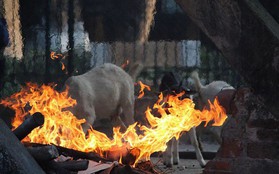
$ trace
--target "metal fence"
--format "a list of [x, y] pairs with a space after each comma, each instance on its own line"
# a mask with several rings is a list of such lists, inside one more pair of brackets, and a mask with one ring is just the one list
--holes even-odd
[[[215, 80], [224, 80], [236, 87], [240, 86], [242, 83], [239, 76], [234, 72], [221, 54], [217, 51], [209, 50], [198, 41], [190, 40], [184, 40], [182, 41], [160, 41], [156, 42], [152, 41], [142, 44], [135, 42], [107, 42], [99, 43], [93, 42], [89, 44], [85, 50], [84, 46], [77, 46], [73, 51], [74, 54], [72, 62], [74, 71], [73, 75], [81, 74], [84, 73], [90, 69], [107, 62], [110, 62], [120, 66], [128, 60], [130, 63], [137, 62], [141, 62], [144, 66], [144, 68], [138, 79], [151, 86], [156, 89], [160, 83], [160, 80], [164, 73], [171, 70], [179, 72], [183, 77], [187, 78], [193, 70], [198, 70], [200, 74], [202, 82], [205, 84]], [[8, 67], [9, 73], [5, 74], [10, 78], [6, 78], [8, 83], [17, 81], [21, 84], [30, 81], [42, 83], [45, 82], [43, 77], [47, 76], [51, 82], [57, 83], [62, 86], [64, 81], [68, 76], [67, 71], [69, 61], [67, 58], [67, 52], [55, 52], [55, 54], [62, 54], [65, 59], [63, 60], [52, 60], [48, 65], [51, 71], [47, 72], [45, 71], [46, 65], [46, 55], [41, 46], [34, 44], [25, 45], [25, 57], [20, 61], [14, 60], [8, 63]], [[65, 70], [62, 70], [62, 63], [66, 66]], [[41, 52], [37, 50], [42, 50]]]
[[[195, 40], [167, 41], [150, 41], [143, 44], [136, 42], [90, 42], [89, 35], [85, 28], [85, 22], [81, 14], [82, 8], [78, 0], [51, 0], [39, 2], [34, 0], [32, 2], [25, 1], [21, 1], [21, 16], [19, 9], [19, 0], [13, 0], [12, 2], [5, 0], [6, 16], [8, 24], [10, 24], [12, 30], [11, 41], [12, 45], [5, 50], [7, 56], [5, 59], [5, 71], [0, 80], [0, 97], [12, 92], [2, 92], [15, 88], [20, 84], [30, 81], [39, 83], [54, 82], [59, 84], [63, 84], [64, 80], [71, 75], [81, 74], [96, 66], [109, 62], [120, 65], [128, 60], [131, 62], [140, 61], [145, 67], [140, 75], [139, 79], [152, 86], [157, 87], [164, 72], [172, 70], [179, 71], [186, 79], [193, 70], [198, 69], [203, 83], [208, 83], [214, 80], [224, 80], [236, 87], [240, 86], [242, 82], [237, 74], [230, 67], [223, 56], [216, 50], [209, 49], [199, 41]], [[170, 14], [183, 12], [173, 0], [160, 0], [162, 13], [166, 13]], [[58, 59], [52, 60], [50, 55], [53, 53], [63, 55]], [[36, 3], [37, 8], [31, 12], [32, 3]], [[93, 27], [101, 29], [94, 34], [98, 35], [102, 28], [95, 24]], [[16, 25], [20, 21], [23, 27]], [[62, 69], [61, 65], [65, 65], [66, 69]], [[22, 40], [19, 42], [15, 39]]]
[[194, 70], [199, 70], [203, 83], [208, 83], [214, 80], [224, 80], [230, 83], [236, 87], [242, 85], [238, 75], [234, 72], [221, 54], [215, 50], [209, 50], [198, 41], [192, 40], [184, 40], [179, 42], [171, 41], [160, 41], [156, 42], [152, 41], [142, 44], [135, 42], [124, 42], [102, 43], [91, 43], [91, 50], [90, 67], [94, 67], [102, 64], [106, 62], [111, 62], [120, 65], [128, 60], [131, 62], [140, 62], [145, 66], [144, 71], [141, 75], [140, 79], [152, 86], [153, 85], [158, 86], [159, 81], [158, 81], [165, 71], [169, 71], [172, 70], [180, 72], [185, 78]]

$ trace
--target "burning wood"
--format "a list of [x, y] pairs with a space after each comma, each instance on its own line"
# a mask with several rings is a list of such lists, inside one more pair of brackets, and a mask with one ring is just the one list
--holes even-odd
[[52, 145], [48, 145], [50, 146], [45, 146], [31, 147], [27, 147], [28, 152], [33, 156], [35, 160], [40, 161], [49, 161], [54, 159], [58, 157], [59, 155], [58, 151], [56, 147]]
[[138, 163], [136, 166], [136, 168], [137, 168], [143, 171], [147, 171], [146, 172], [158, 174], [160, 172], [157, 172], [154, 168], [153, 164], [149, 161], [145, 161], [145, 162]]
[[[139, 153], [139, 149], [133, 149], [129, 151], [126, 155], [122, 157], [122, 164], [112, 160], [100, 157], [97, 153], [91, 152], [87, 153], [52, 145], [46, 145], [34, 143], [23, 143], [34, 158], [46, 172], [63, 173], [68, 173], [75, 172], [79, 171], [79, 174], [86, 174], [98, 172], [102, 174], [130, 173], [133, 174], [147, 174], [158, 173], [151, 164], [150, 162], [142, 162], [136, 165], [138, 167], [131, 167], [134, 163]], [[111, 152], [107, 152], [109, 157]]]
[[[152, 107], [158, 111], [162, 117], [158, 118], [151, 114], [151, 109], [146, 110], [146, 117], [151, 127], [142, 126], [135, 123], [127, 128], [126, 132], [122, 133], [119, 128], [114, 128], [114, 134], [113, 139], [108, 138], [105, 134], [92, 129], [88, 130], [88, 135], [85, 135], [82, 129], [83, 120], [79, 120], [70, 112], [64, 109], [72, 106], [77, 102], [68, 96], [67, 90], [61, 93], [57, 92], [50, 86], [44, 85], [40, 87], [34, 84], [29, 84], [22, 91], [0, 102], [14, 109], [17, 115], [13, 124], [20, 124], [27, 113], [21, 109], [28, 103], [31, 107], [30, 113], [41, 112], [45, 117], [45, 124], [41, 127], [32, 131], [24, 141], [46, 144], [53, 144], [84, 152], [94, 152], [99, 154], [104, 158], [109, 151], [114, 151], [119, 154], [123, 152], [128, 160], [120, 156], [119, 160], [124, 160], [127, 165], [135, 165], [142, 160], [149, 160], [151, 153], [165, 150], [167, 142], [174, 137], [179, 138], [181, 132], [190, 130], [193, 126], [197, 126], [203, 122], [208, 123], [212, 121], [214, 126], [222, 125], [226, 118], [226, 115], [222, 107], [219, 105], [217, 100], [210, 104], [210, 110], [202, 110], [204, 111], [195, 110], [193, 101], [189, 99], [180, 99], [183, 93], [173, 96], [168, 97], [167, 100], [163, 100], [162, 94], [156, 104]], [[144, 134], [137, 134], [136, 129], [137, 125]], [[125, 151], [133, 153], [126, 156]], [[169, 106], [166, 111], [165, 104]]]
[[72, 159], [87, 159], [96, 161], [107, 162], [111, 162], [113, 161], [102, 157], [98, 154], [94, 152], [82, 152], [77, 150], [69, 149], [64, 147], [58, 146], [56, 146], [57, 150], [58, 148], [59, 154], [66, 156], [70, 156], [74, 158]]
[[44, 116], [40, 113], [36, 112], [38, 113], [35, 113], [24, 121], [21, 125], [16, 128], [13, 132], [19, 140], [21, 140], [25, 138], [32, 130], [39, 126], [43, 125], [44, 121]]

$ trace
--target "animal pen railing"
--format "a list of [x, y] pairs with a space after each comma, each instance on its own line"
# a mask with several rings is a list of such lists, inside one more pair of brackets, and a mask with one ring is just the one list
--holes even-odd
[[[9, 95], [18, 89], [18, 85], [30, 81], [41, 83], [55, 82], [62, 85], [67, 76], [81, 74], [92, 68], [105, 62], [111, 62], [120, 65], [127, 60], [133, 61], [139, 61], [143, 63], [145, 67], [143, 71], [140, 75], [139, 79], [156, 88], [160, 82], [159, 80], [164, 72], [173, 69], [181, 72], [184, 77], [188, 76], [190, 72], [195, 69], [199, 69], [202, 79], [206, 83], [216, 79], [221, 79], [229, 82], [234, 86], [239, 86], [241, 82], [235, 72], [230, 67], [218, 51], [210, 50], [199, 41], [151, 41], [140, 44], [136, 42], [94, 42], [90, 41], [89, 34], [85, 26], [87, 20], [83, 19], [82, 12], [83, 7], [78, 0], [60, 1], [53, 0], [38, 2], [23, 1], [19, 4], [18, 0], [9, 1], [5, 0], [5, 11], [0, 6], [0, 12], [6, 11], [5, 15], [9, 25], [11, 45], [6, 48], [5, 70], [1, 71], [0, 86], [0, 97]], [[180, 10], [174, 1], [164, 1], [162, 3], [163, 11], [170, 13], [175, 13]], [[57, 59], [53, 60], [49, 57], [52, 51], [63, 54], [66, 58], [62, 60]], [[32, 3], [36, 3], [37, 8], [31, 11]], [[61, 70], [61, 63], [65, 64], [66, 70]], [[99, 35], [104, 30], [96, 31], [95, 35]], [[98, 28], [97, 25], [92, 25], [94, 29]], [[170, 7], [175, 7], [170, 11]]]
[[162, 76], [163, 72], [175, 69], [181, 72], [182, 75], [187, 77], [189, 73], [196, 69], [199, 71], [205, 83], [219, 79], [227, 81], [235, 86], [239, 86], [241, 82], [236, 74], [227, 63], [226, 61], [218, 51], [209, 50], [198, 41], [190, 40], [185, 40], [181, 41], [151, 41], [144, 44], [140, 44], [136, 42], [93, 43], [91, 43], [91, 54], [92, 52], [91, 63], [91, 67], [108, 62], [112, 62], [118, 65], [120, 65], [127, 60], [132, 62], [141, 61], [145, 68], [140, 77], [142, 80], [153, 86], [158, 86], [158, 80]]
[[[140, 61], [144, 66], [144, 68], [138, 79], [156, 88], [160, 82], [160, 79], [165, 71], [174, 70], [174, 69], [179, 72], [185, 77], [189, 76], [189, 73], [196, 69], [198, 69], [204, 83], [207, 83], [213, 80], [219, 79], [224, 80], [236, 87], [241, 86], [241, 81], [238, 76], [230, 67], [222, 56], [218, 51], [209, 50], [198, 41], [184, 41], [152, 41], [142, 44], [135, 42], [117, 42], [107, 43], [109, 42], [98, 43], [92, 42], [85, 46], [77, 45], [73, 51], [74, 55], [72, 60], [67, 59], [67, 52], [62, 52], [65, 57], [65, 60], [50, 60], [49, 66], [50, 70], [46, 73], [45, 68], [46, 61], [45, 57], [49, 57], [43, 50], [43, 46], [39, 44], [27, 44], [30, 48], [25, 45], [24, 58], [19, 63], [15, 60], [8, 63], [7, 83], [14, 83], [15, 79], [20, 83], [31, 81], [45, 82], [43, 80], [45, 76], [52, 76], [51, 81], [57, 83], [63, 83], [68, 76], [67, 71], [61, 69], [61, 61], [67, 66], [70, 60], [73, 66], [74, 74], [82, 74], [91, 68], [102, 64], [106, 62], [111, 62], [115, 64], [120, 65], [128, 60], [131, 62]], [[57, 50], [56, 53], [62, 53]], [[5, 86], [9, 88], [10, 84]]]

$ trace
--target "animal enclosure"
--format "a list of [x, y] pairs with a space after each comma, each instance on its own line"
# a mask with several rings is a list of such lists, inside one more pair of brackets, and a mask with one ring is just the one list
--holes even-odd
[[[279, 171], [278, 144], [278, 122], [279, 105], [278, 98], [279, 16], [278, 10], [279, 2], [274, 0], [245, 0], [241, 1], [225, 0], [98, 0], [0, 0], [0, 126], [1, 138], [0, 147], [0, 170], [6, 173], [32, 173], [49, 172], [64, 173], [75, 172], [88, 168], [95, 168], [97, 164], [92, 162], [102, 161], [101, 165], [107, 173], [156, 173], [157, 164], [161, 164], [165, 168], [160, 156], [168, 141], [204, 121], [209, 123], [223, 121], [226, 117], [223, 108], [229, 107], [232, 115], [222, 128], [220, 149], [209, 154], [206, 149], [202, 155], [212, 155], [209, 161], [200, 163], [204, 168], [199, 167], [198, 173], [275, 173]], [[83, 130], [82, 125], [89, 122], [87, 129], [93, 123], [88, 120], [79, 119], [67, 108], [73, 106], [75, 101], [70, 98], [64, 85], [66, 80], [75, 76], [85, 80], [75, 86], [87, 86], [77, 94], [83, 99], [78, 102], [87, 109], [99, 104], [100, 112], [108, 111], [114, 98], [120, 94], [113, 91], [121, 85], [110, 84], [107, 93], [99, 82], [95, 92], [90, 91], [94, 85], [90, 85], [88, 75], [79, 76], [97, 67], [101, 70], [104, 63], [116, 64], [120, 70], [128, 72], [135, 62], [144, 66], [134, 82], [129, 82], [131, 98], [138, 97], [141, 82], [150, 86], [151, 90], [145, 91], [145, 98], [135, 100], [135, 111], [142, 115], [147, 113], [144, 121], [149, 121], [148, 126], [131, 124], [126, 131], [114, 128], [114, 138], [93, 129]], [[198, 102], [191, 100], [185, 100], [178, 94], [173, 97], [162, 97], [158, 93], [162, 77], [166, 72], [174, 71], [182, 76], [182, 81], [178, 86], [191, 87], [190, 72], [198, 70], [202, 86], [217, 80], [221, 80], [228, 83], [215, 91], [219, 97], [220, 103], [214, 102], [208, 107], [212, 109], [200, 111], [194, 106]], [[132, 108], [133, 104], [124, 109], [116, 101], [112, 112], [117, 114], [120, 121], [126, 117], [122, 112], [126, 109]], [[179, 155], [183, 158], [195, 157], [193, 151], [181, 143]], [[179, 165], [160, 173], [172, 173], [187, 172], [192, 168]], [[86, 105], [98, 94], [102, 97], [102, 93], [108, 94], [102, 102]], [[104, 75], [94, 75], [95, 80], [121, 81]], [[154, 111], [146, 110], [146, 105], [153, 107], [162, 114], [155, 118]], [[101, 120], [101, 127], [112, 121], [112, 114], [107, 114], [107, 121]], [[235, 89], [228, 94], [222, 92], [225, 86], [231, 86]], [[150, 156], [160, 161], [148, 161]], [[159, 102], [154, 101], [154, 96], [161, 98]], [[220, 108], [221, 100], [227, 103]], [[49, 151], [45, 155], [37, 156], [45, 151]], [[43, 114], [44, 124], [41, 118], [35, 119]], [[90, 112], [94, 119], [94, 108]], [[198, 87], [195, 92], [203, 92]], [[126, 94], [124, 89], [121, 94]], [[120, 74], [119, 79], [123, 80]]]

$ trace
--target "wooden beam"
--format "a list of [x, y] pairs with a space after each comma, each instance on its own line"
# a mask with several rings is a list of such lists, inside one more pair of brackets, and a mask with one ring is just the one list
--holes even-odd
[[244, 1], [247, 5], [254, 13], [263, 23], [269, 30], [273, 35], [277, 37], [278, 41], [279, 39], [279, 25], [278, 23], [263, 6], [258, 0], [244, 0]]
[[254, 90], [255, 94], [260, 97], [272, 114], [279, 118], [279, 92], [278, 94], [279, 86], [279, 50], [279, 25], [261, 4], [258, 0], [247, 0], [243, 1], [225, 0], [212, 0], [208, 1], [204, 0], [176, 0], [183, 10], [191, 19], [208, 37], [216, 46], [232, 66]]

